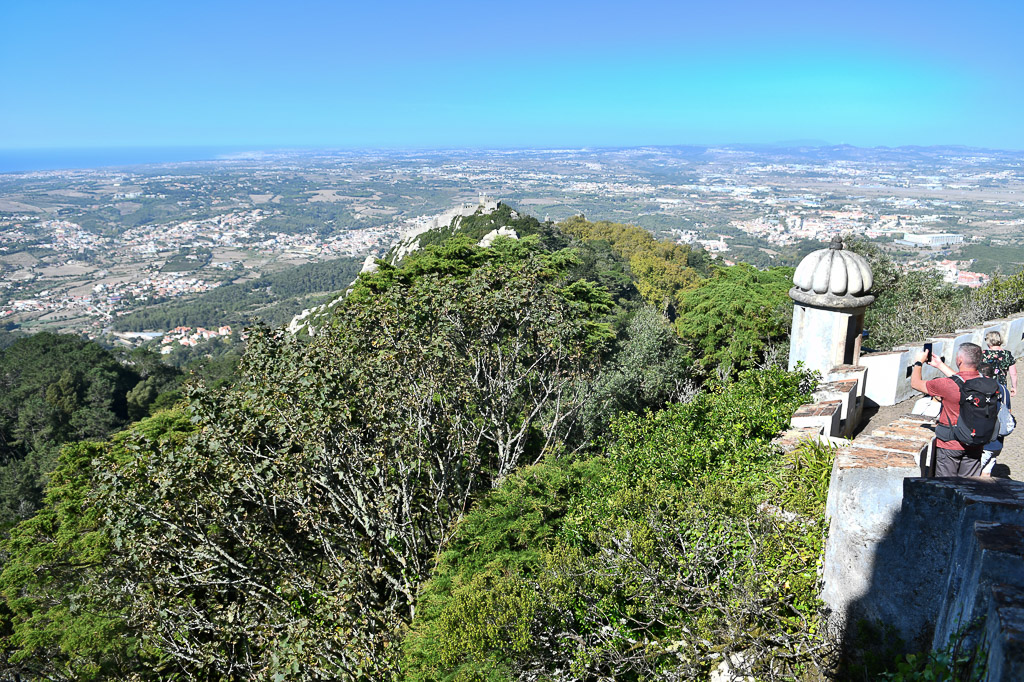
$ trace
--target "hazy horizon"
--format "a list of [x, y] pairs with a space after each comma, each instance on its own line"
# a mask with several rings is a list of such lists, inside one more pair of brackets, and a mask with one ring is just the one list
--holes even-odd
[[447, 154], [461, 152], [476, 153], [582, 151], [592, 152], [641, 149], [708, 148], [766, 150], [850, 148], [868, 151], [912, 149], [963, 149], [973, 151], [1024, 154], [1024, 150], [940, 144], [933, 145], [863, 146], [812, 140], [792, 140], [760, 143], [702, 143], [666, 145], [551, 146], [433, 147], [342, 147], [338, 146], [274, 147], [211, 145], [85, 147], [0, 149], [0, 174], [49, 171], [68, 171], [198, 162], [257, 160], [261, 157], [292, 154], [303, 155], [349, 153], [400, 153]]

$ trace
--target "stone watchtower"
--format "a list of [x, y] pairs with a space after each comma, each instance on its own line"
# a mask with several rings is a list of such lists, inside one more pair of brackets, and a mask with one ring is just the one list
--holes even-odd
[[794, 301], [794, 306], [788, 369], [793, 370], [800, 361], [806, 369], [820, 371], [823, 376], [839, 365], [857, 365], [860, 354], [865, 309], [876, 299], [869, 292], [873, 283], [872, 271], [866, 260], [858, 254], [845, 250], [841, 237], [835, 236], [828, 248], [814, 251], [802, 260], [794, 274], [794, 285], [789, 294]]

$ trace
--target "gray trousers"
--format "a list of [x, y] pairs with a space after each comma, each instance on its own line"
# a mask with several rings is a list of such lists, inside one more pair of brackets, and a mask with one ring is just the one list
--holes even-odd
[[935, 466], [935, 477], [980, 476], [982, 472], [982, 445], [964, 450], [955, 450], [936, 447], [935, 454], [936, 459]]

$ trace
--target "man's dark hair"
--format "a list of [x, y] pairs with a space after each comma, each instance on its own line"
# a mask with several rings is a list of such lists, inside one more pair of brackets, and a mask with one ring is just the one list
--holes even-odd
[[992, 363], [988, 362], [984, 362], [978, 366], [978, 370], [981, 375], [986, 378], [995, 378], [996, 370], [996, 365]]
[[958, 351], [958, 356], [963, 359], [963, 364], [973, 369], [977, 369], [982, 362], [982, 349], [976, 344], [968, 342], [961, 345]]

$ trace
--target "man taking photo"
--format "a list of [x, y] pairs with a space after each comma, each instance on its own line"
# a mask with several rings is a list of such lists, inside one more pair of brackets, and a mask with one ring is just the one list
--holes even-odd
[[[941, 409], [936, 430], [936, 477], [980, 476], [982, 472], [982, 459], [983, 449], [996, 427], [999, 403], [998, 383], [994, 380], [981, 377], [977, 369], [982, 360], [982, 351], [979, 345], [964, 342], [959, 348], [956, 357], [957, 373], [927, 349], [919, 354], [912, 370], [910, 387], [941, 400]], [[934, 367], [946, 376], [925, 382], [922, 377], [922, 366], [926, 363]]]

